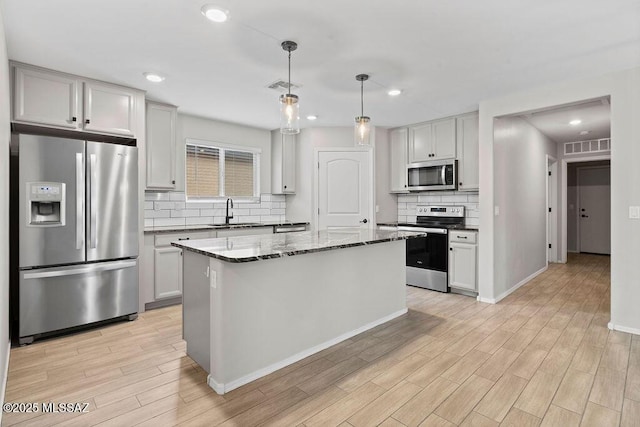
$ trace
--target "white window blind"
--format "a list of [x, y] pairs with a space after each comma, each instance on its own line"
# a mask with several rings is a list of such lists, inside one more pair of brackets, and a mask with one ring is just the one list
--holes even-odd
[[187, 139], [185, 168], [186, 174], [186, 191], [188, 199], [206, 200], [227, 197], [250, 198], [259, 196], [259, 152], [239, 147], [217, 146], [191, 142]]

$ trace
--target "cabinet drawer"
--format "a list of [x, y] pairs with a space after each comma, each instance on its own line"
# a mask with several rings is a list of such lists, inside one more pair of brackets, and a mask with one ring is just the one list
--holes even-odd
[[477, 243], [477, 232], [469, 231], [460, 231], [450, 230], [449, 239], [450, 242], [466, 243], [473, 244]]
[[210, 237], [210, 232], [205, 232], [180, 233], [160, 234], [155, 236], [155, 247], [164, 246], [169, 246], [171, 242], [181, 240], [188, 240], [205, 239]]

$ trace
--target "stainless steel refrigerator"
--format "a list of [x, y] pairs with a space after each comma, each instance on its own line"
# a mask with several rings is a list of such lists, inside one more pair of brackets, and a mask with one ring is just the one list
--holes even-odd
[[138, 197], [137, 148], [133, 146], [27, 134], [12, 134], [12, 201], [12, 227], [17, 228], [17, 239], [11, 243], [17, 263], [13, 299], [19, 344], [29, 343], [41, 335], [122, 316], [134, 318], [138, 308]]

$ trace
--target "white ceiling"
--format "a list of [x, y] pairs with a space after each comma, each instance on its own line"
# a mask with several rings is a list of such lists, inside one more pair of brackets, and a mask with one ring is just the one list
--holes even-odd
[[[608, 98], [605, 98], [568, 106], [561, 106], [548, 109], [523, 115], [527, 121], [555, 142], [559, 143], [581, 141], [605, 138], [610, 138], [610, 102]], [[581, 120], [581, 124], [573, 125], [569, 124], [573, 120]], [[588, 131], [588, 135], [581, 135], [580, 131]]]
[[[186, 113], [269, 129], [278, 127], [278, 93], [265, 87], [276, 80], [287, 78], [287, 60], [279, 42], [289, 39], [299, 43], [299, 49], [292, 54], [292, 82], [302, 86], [298, 91], [303, 126], [350, 126], [360, 107], [357, 74], [366, 72], [372, 76], [365, 84], [365, 112], [376, 126], [399, 126], [477, 109], [479, 101], [538, 85], [602, 74], [610, 71], [640, 66], [640, 0], [564, 0], [555, 2], [536, 0], [401, 0], [320, 0], [2, 0], [9, 55], [11, 59], [147, 90], [149, 98], [177, 105]], [[207, 1], [230, 9], [231, 21], [217, 25], [203, 18], [200, 9]], [[161, 84], [148, 83], [141, 74], [151, 70], [167, 76]], [[392, 99], [385, 92], [395, 86], [405, 91], [401, 96]], [[310, 113], [320, 118], [312, 124], [303, 118]]]

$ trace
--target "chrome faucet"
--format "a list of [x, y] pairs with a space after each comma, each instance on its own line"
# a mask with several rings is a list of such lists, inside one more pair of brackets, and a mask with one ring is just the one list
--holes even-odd
[[233, 219], [233, 213], [230, 217], [229, 212], [229, 208], [233, 209], [233, 200], [230, 198], [228, 198], [226, 202], [226, 211], [225, 224], [229, 225], [229, 220], [232, 219]]

